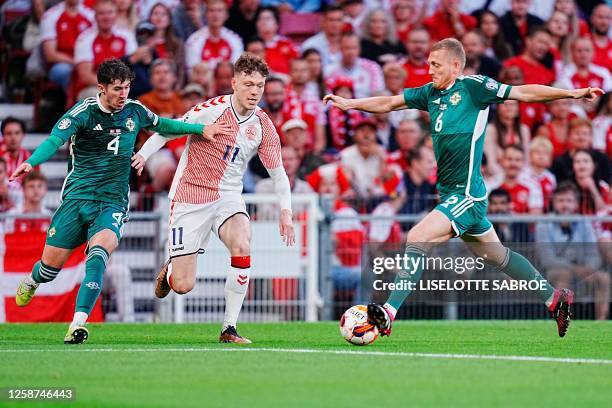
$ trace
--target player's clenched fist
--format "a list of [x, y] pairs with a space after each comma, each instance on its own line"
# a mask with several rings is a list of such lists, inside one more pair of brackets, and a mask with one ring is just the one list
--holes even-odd
[[286, 209], [282, 209], [281, 212], [279, 224], [280, 234], [282, 238], [283, 242], [285, 242], [287, 246], [293, 246], [295, 243], [295, 233], [293, 224], [292, 219], [292, 212]]
[[19, 177], [28, 173], [32, 170], [32, 165], [26, 162], [22, 162], [17, 168], [9, 178], [9, 181], [13, 181]]
[[202, 134], [205, 139], [211, 141], [215, 140], [214, 136], [219, 134], [231, 136], [234, 131], [229, 123], [225, 122], [221, 122], [217, 123], [214, 123], [206, 125], [204, 127]]
[[351, 107], [349, 103], [349, 100], [339, 96], [331, 94], [329, 94], [324, 96], [323, 101], [326, 105], [326, 103], [331, 101], [333, 106], [334, 106], [344, 111], [345, 111], [352, 108]]

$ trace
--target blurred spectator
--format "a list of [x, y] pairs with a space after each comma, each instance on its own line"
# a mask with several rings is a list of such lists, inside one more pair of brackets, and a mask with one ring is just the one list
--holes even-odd
[[[606, 92], [612, 91], [612, 78], [608, 69], [597, 65], [593, 64], [594, 51], [592, 42], [587, 37], [582, 37], [576, 39], [571, 46], [571, 50], [573, 63], [566, 65], [562, 71], [560, 78], [560, 84], [562, 88], [569, 89], [574, 89], [590, 87], [597, 87], [602, 89]], [[596, 102], [580, 101], [581, 105], [585, 110], [591, 119], [596, 115]]]
[[266, 58], [266, 50], [264, 41], [256, 36], [251, 38], [245, 42], [245, 51], [257, 56], [265, 60]]
[[[313, 193], [313, 190], [309, 184], [298, 176], [298, 172], [300, 165], [300, 160], [296, 151], [293, 147], [287, 146], [282, 146], [281, 151], [282, 163], [289, 180], [292, 194], [306, 194]], [[263, 220], [273, 220], [277, 218], [279, 209], [278, 204], [259, 204], [257, 207], [257, 217]], [[275, 192], [273, 180], [270, 178], [265, 178], [257, 182], [255, 186], [255, 193], [262, 194], [271, 194]], [[296, 208], [295, 203], [292, 209], [294, 215], [303, 212], [305, 208]]]
[[318, 11], [321, 7], [322, 0], [262, 0], [262, 5], [269, 7], [271, 6], [277, 8], [281, 12], [309, 13]]
[[519, 181], [523, 184], [530, 184], [530, 179], [533, 184], [540, 186], [543, 199], [543, 212], [548, 212], [553, 191], [556, 187], [556, 177], [547, 169], [551, 167], [553, 156], [553, 146], [549, 139], [539, 136], [530, 141], [528, 153], [529, 161], [528, 165], [522, 170], [519, 176]]
[[536, 133], [537, 136], [543, 136], [551, 141], [553, 148], [553, 157], [555, 158], [561, 156], [567, 149], [567, 143], [570, 115], [570, 108], [571, 102], [567, 98], [553, 101], [547, 103], [550, 114], [550, 120], [539, 127]]
[[223, 0], [209, 0], [205, 14], [208, 25], [201, 28], [197, 31], [190, 35], [185, 44], [185, 51], [186, 57], [185, 62], [188, 70], [200, 62], [207, 62], [209, 66], [214, 67], [221, 61], [229, 61], [234, 63], [244, 51], [241, 38], [234, 32], [223, 26], [228, 17], [228, 8], [227, 3]]
[[354, 145], [343, 149], [340, 153], [341, 163], [354, 175], [353, 186], [358, 197], [365, 200], [383, 197], [387, 194], [381, 181], [381, 174], [386, 162], [386, 154], [383, 148], [376, 143], [376, 124], [371, 118], [364, 118], [354, 126]]
[[[404, 84], [406, 80], [406, 72], [400, 63], [394, 62], [388, 62], [383, 67], [383, 71], [385, 86], [386, 88], [385, 95], [398, 95], [403, 93], [404, 88]], [[401, 121], [416, 119], [420, 116], [420, 111], [413, 109], [404, 109], [400, 110], [394, 111], [388, 113], [388, 116], [390, 124], [393, 128], [397, 128]], [[397, 149], [397, 143], [394, 136], [392, 136], [389, 142], [388, 148], [391, 152]]]
[[365, 0], [340, 0], [338, 3], [340, 4], [344, 12], [344, 23], [343, 32], [353, 32], [360, 36], [361, 36], [362, 32], [363, 23], [367, 13], [368, 13], [368, 7], [365, 3]]
[[147, 20], [155, 27], [154, 40], [155, 53], [158, 58], [163, 58], [172, 60], [176, 65], [177, 84], [181, 86], [184, 82], [184, 76], [185, 72], [184, 65], [184, 44], [174, 33], [174, 28], [172, 22], [172, 12], [168, 6], [161, 2], [157, 2], [151, 9]]
[[140, 96], [139, 100], [151, 110], [160, 116], [168, 118], [175, 118], [180, 116], [185, 113], [181, 98], [178, 93], [173, 90], [177, 79], [175, 72], [176, 68], [171, 60], [163, 59], [158, 59], [153, 62], [150, 72], [150, 80], [153, 90]]
[[[360, 111], [354, 110], [344, 111], [332, 105], [328, 107], [327, 114], [327, 122], [328, 130], [327, 135], [329, 139], [326, 146], [332, 151], [338, 151], [354, 143], [353, 139], [355, 124], [359, 123], [364, 116]], [[354, 98], [353, 86], [353, 82], [350, 78], [342, 77], [336, 77], [328, 81], [328, 88], [334, 94], [346, 98]]]
[[[608, 274], [598, 269], [602, 266], [601, 258], [596, 244], [597, 240], [593, 226], [587, 221], [575, 221], [571, 222], [541, 222], [536, 225], [536, 241], [541, 244], [536, 246], [540, 261], [546, 271], [547, 277], [555, 287], [564, 287], [573, 286], [573, 280], [578, 280], [594, 286], [596, 319], [606, 319], [608, 314], [610, 291], [610, 278]], [[566, 182], [559, 184], [553, 195], [553, 210], [556, 215], [572, 215], [577, 214], [578, 206], [578, 192], [572, 183]]]
[[485, 10], [478, 17], [478, 28], [482, 34], [485, 40], [485, 49], [484, 54], [501, 62], [513, 55], [513, 51], [506, 41], [502, 30], [500, 27], [500, 22], [498, 16], [493, 12]]
[[18, 166], [29, 158], [31, 154], [28, 150], [22, 147], [23, 140], [26, 134], [26, 130], [25, 123], [21, 120], [11, 116], [10, 116], [3, 119], [0, 127], [0, 134], [2, 137], [2, 141], [0, 147], [0, 157], [4, 158], [7, 176], [9, 176], [16, 170]]
[[134, 57], [133, 62], [142, 56], [146, 52], [142, 48], [138, 48], [135, 36], [132, 32], [116, 27], [117, 13], [117, 7], [112, 0], [98, 0], [95, 6], [95, 26], [81, 33], [77, 38], [75, 48], [76, 79], [75, 89], [78, 100], [97, 95], [97, 78], [96, 74], [98, 66], [105, 60], [111, 58], [122, 58], [128, 56]]
[[485, 40], [483, 35], [477, 31], [469, 31], [461, 39], [466, 55], [466, 69], [471, 70], [471, 74], [475, 74], [484, 75], [498, 80], [499, 73], [501, 69], [501, 64], [495, 59], [485, 55]]
[[362, 98], [371, 96], [375, 92], [380, 91], [384, 89], [384, 80], [382, 71], [379, 65], [372, 61], [364, 58], [360, 58], [360, 41], [358, 36], [353, 33], [344, 33], [341, 39], [341, 60], [338, 62], [325, 67], [325, 78], [346, 77], [351, 78], [353, 82], [354, 92], [355, 98]]
[[266, 81], [264, 91], [263, 98], [265, 105], [264, 110], [270, 118], [282, 140], [283, 140], [283, 134], [281, 128], [284, 123], [290, 119], [297, 118], [302, 119], [302, 109], [301, 104], [290, 104], [287, 98], [287, 93], [284, 82], [280, 79], [276, 77], [271, 77]]
[[133, 32], [137, 25], [139, 21], [138, 13], [137, 13], [134, 0], [114, 0], [117, 7], [117, 26]]
[[281, 129], [284, 136], [284, 145], [293, 148], [296, 154], [299, 164], [297, 171], [297, 177], [302, 178], [311, 173], [317, 168], [326, 163], [319, 155], [312, 152], [308, 147], [309, 138], [307, 130], [307, 123], [300, 119], [291, 119], [283, 124]]
[[[493, 226], [501, 242], [505, 243], [520, 242], [529, 242], [533, 241], [528, 224], [520, 222], [513, 222], [509, 223], [501, 222], [494, 222]], [[511, 196], [505, 189], [497, 188], [490, 192], [488, 199], [488, 205], [487, 214], [494, 215], [511, 215]]]
[[473, 16], [460, 13], [459, 8], [459, 0], [440, 0], [439, 5], [439, 10], [423, 21], [423, 26], [427, 29], [430, 34], [431, 38], [434, 42], [450, 37], [455, 37], [460, 38], [468, 31], [476, 28], [477, 22]]
[[215, 89], [214, 89], [213, 96], [220, 95], [225, 95], [233, 93], [232, 83], [231, 82], [234, 74], [233, 65], [230, 61], [221, 61], [214, 69], [213, 76]]
[[291, 61], [290, 68], [290, 77], [291, 81], [287, 86], [287, 92], [288, 98], [294, 100], [292, 103], [301, 103], [303, 111], [303, 118], [307, 124], [311, 134], [311, 140], [310, 144], [316, 152], [322, 151], [326, 146], [325, 123], [326, 125], [325, 108], [319, 96], [317, 85], [310, 80], [310, 73], [307, 61], [301, 58], [296, 58]]
[[430, 37], [427, 31], [421, 28], [416, 28], [410, 32], [406, 46], [408, 54], [404, 67], [407, 74], [405, 83], [405, 87], [418, 87], [426, 84], [432, 80], [429, 74], [429, 66], [427, 62], [430, 46]]
[[593, 158], [595, 163], [595, 178], [598, 180], [610, 180], [610, 167], [609, 158], [604, 154], [598, 151], [592, 150], [593, 135], [592, 134], [592, 125], [588, 120], [580, 118], [575, 118], [570, 121], [568, 133], [568, 150], [562, 155], [556, 158], [553, 163], [552, 170], [556, 177], [558, 182], [570, 179], [572, 170], [572, 158], [575, 152], [580, 149], [588, 150]]
[[7, 164], [4, 158], [0, 157], [0, 212], [5, 212], [14, 207], [19, 207], [22, 205], [23, 195], [21, 184], [16, 181], [10, 183], [7, 177], [11, 175], [7, 173]]
[[[530, 31], [525, 41], [525, 48], [523, 53], [514, 57], [507, 59], [504, 63], [504, 67], [516, 66], [520, 68], [523, 74], [523, 79], [526, 84], [534, 84], [551, 85], [555, 79], [555, 73], [551, 66], [544, 65], [545, 58], [549, 52], [552, 39], [551, 36], [545, 28], [537, 27]], [[513, 0], [513, 2], [520, 2], [526, 0]]]
[[512, 145], [520, 145], [523, 151], [527, 151], [530, 138], [530, 132], [528, 127], [520, 122], [519, 113], [519, 102], [515, 100], [506, 100], [504, 103], [498, 104], [496, 113], [486, 130], [485, 147], [485, 154], [487, 155], [489, 166], [497, 166], [503, 155], [503, 152], [506, 147]]
[[523, 148], [519, 145], [510, 145], [505, 148], [501, 162], [503, 171], [501, 184], [493, 186], [506, 190], [510, 194], [511, 200], [511, 212], [515, 214], [523, 214], [527, 213], [534, 214], [541, 214], [544, 206], [542, 191], [541, 187], [534, 183], [533, 179], [525, 179], [521, 180], [520, 175], [525, 166], [525, 154]]
[[76, 40], [80, 33], [91, 27], [94, 19], [94, 12], [86, 7], [78, 0], [66, 0], [48, 9], [43, 15], [40, 25], [40, 39], [44, 60], [49, 67], [48, 78], [67, 91], [74, 66], [74, 53]]
[[593, 137], [593, 149], [607, 154], [608, 158], [612, 158], [612, 100], [609, 93], [600, 98], [596, 116], [592, 121]]
[[22, 181], [23, 201], [11, 209], [8, 213], [15, 214], [44, 214], [49, 216], [53, 213], [49, 209], [44, 206], [44, 200], [47, 193], [47, 189], [48, 185], [46, 177], [38, 171], [34, 170], [24, 176]]
[[436, 167], [436, 163], [434, 153], [432, 149], [421, 143], [410, 151], [407, 158], [408, 164], [403, 175], [404, 188], [408, 199], [401, 208], [399, 213], [404, 214], [418, 214], [428, 212], [433, 207], [435, 192], [435, 185], [429, 181], [429, 176]]
[[595, 174], [595, 163], [590, 151], [578, 148], [572, 157], [572, 165], [573, 179], [579, 190], [579, 212], [582, 214], [606, 214], [609, 201], [610, 188], [607, 182], [603, 180], [596, 179]]
[[256, 27], [256, 21], [260, 8], [260, 0], [235, 0], [229, 11], [229, 17], [225, 23], [226, 27], [239, 35], [246, 47], [247, 41], [255, 36], [257, 32]]
[[423, 1], [417, 11], [417, 5], [415, 0], [398, 0], [392, 3], [392, 14], [394, 19], [397, 37], [402, 44], [406, 44], [408, 39], [408, 35], [410, 31], [420, 25], [422, 20], [425, 18], [429, 1], [430, 0]]
[[204, 90], [199, 84], [195, 83], [189, 83], [182, 89], [180, 94], [181, 98], [183, 112], [189, 111], [192, 107], [201, 102], [207, 97]]
[[183, 41], [185, 41], [194, 33], [206, 25], [205, 9], [206, 10], [204, 1], [200, 0], [182, 0], [180, 4], [174, 9], [172, 17], [174, 30], [177, 37]]
[[322, 99], [326, 92], [326, 88], [323, 76], [322, 63], [321, 57], [319, 51], [311, 48], [304, 50], [302, 56], [307, 62], [310, 74], [310, 81], [314, 82], [317, 87], [320, 99]]
[[333, 5], [326, 8], [323, 12], [321, 23], [321, 32], [307, 39], [302, 45], [302, 50], [307, 50], [312, 48], [318, 51], [321, 58], [322, 67], [334, 63], [339, 62], [341, 58], [340, 51], [340, 39], [342, 34], [344, 13], [341, 7]]
[[[520, 102], [519, 105], [520, 117], [520, 121], [531, 129], [535, 128], [544, 122], [544, 118], [546, 111], [546, 105], [542, 103], [528, 102]], [[520, 67], [515, 65], [502, 68], [500, 72], [500, 81], [509, 85], [515, 86], [524, 85], [525, 83], [523, 79], [523, 72]]]
[[[192, 67], [189, 73], [189, 82], [191, 83], [198, 84], [202, 88], [203, 92], [203, 98], [216, 96], [221, 94], [213, 95], [214, 89], [214, 82], [212, 69], [208, 65], [206, 62], [201, 62]], [[219, 64], [215, 69], [215, 71], [219, 69], [222, 64]], [[230, 65], [230, 69], [231, 67], [231, 63], [224, 63]], [[231, 69], [233, 73], [233, 67], [232, 69]]]
[[409, 158], [410, 152], [423, 142], [423, 132], [417, 121], [409, 119], [405, 119], [400, 121], [396, 129], [393, 144], [393, 151], [387, 155], [387, 163], [399, 166], [400, 172], [406, 172], [409, 166]]
[[555, 0], [554, 11], [559, 11], [563, 13], [569, 17], [570, 34], [574, 37], [576, 37], [588, 35], [589, 29], [587, 22], [579, 16], [578, 8], [575, 0]]
[[299, 55], [297, 47], [286, 37], [278, 35], [280, 24], [280, 18], [278, 12], [272, 8], [261, 8], [256, 20], [257, 34], [264, 42], [265, 46], [265, 59], [271, 71], [284, 74], [289, 74], [289, 69], [291, 61]]
[[554, 60], [554, 66], [557, 73], [560, 72], [562, 65], [567, 64], [570, 59], [570, 44], [576, 39], [570, 32], [570, 22], [569, 17], [564, 13], [559, 11], [555, 11], [547, 22], [546, 27], [551, 35], [552, 44], [551, 42], [550, 51]]
[[605, 4], [600, 4], [594, 8], [590, 18], [591, 26], [591, 39], [593, 43], [595, 51], [595, 55], [593, 61], [596, 64], [609, 69], [612, 67], [612, 41], [609, 36], [611, 22], [612, 20], [612, 11], [609, 5]]
[[135, 78], [131, 83], [129, 97], [134, 99], [151, 90], [152, 86], [149, 80], [150, 76], [150, 68], [154, 60], [158, 59], [156, 48], [156, 40], [155, 35], [156, 29], [154, 25], [148, 21], [141, 21], [136, 28], [136, 38], [138, 45], [138, 49], [127, 59], [131, 66], [134, 72]]
[[[524, 52], [526, 44], [525, 43], [528, 33], [535, 27], [544, 25], [544, 21], [538, 17], [527, 12], [531, 4], [531, 0], [511, 0], [511, 9], [500, 18], [500, 25], [506, 40], [511, 46], [514, 54], [518, 55]], [[531, 83], [528, 79], [526, 83]]]
[[361, 57], [377, 62], [382, 66], [387, 62], [394, 62], [398, 60], [400, 56], [406, 54], [406, 50], [403, 44], [397, 41], [395, 30], [392, 24], [392, 20], [389, 20], [384, 10], [379, 10], [370, 11], [365, 18], [361, 38]]

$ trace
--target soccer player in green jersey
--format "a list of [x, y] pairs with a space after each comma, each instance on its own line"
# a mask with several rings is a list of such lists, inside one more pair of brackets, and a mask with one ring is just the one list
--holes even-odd
[[134, 75], [130, 68], [119, 60], [111, 59], [101, 64], [97, 73], [99, 94], [94, 98], [88, 98], [78, 103], [59, 119], [49, 137], [34, 152], [30, 158], [19, 166], [11, 176], [11, 181], [29, 172], [32, 168], [51, 158], [62, 144], [70, 140], [68, 171], [62, 190], [61, 204], [53, 216], [49, 227], [41, 260], [34, 265], [31, 275], [22, 280], [17, 290], [16, 303], [20, 306], [25, 306], [30, 302], [38, 286], [51, 281], [56, 277], [74, 249], [88, 241], [85, 276], [78, 293], [74, 318], [64, 339], [64, 343], [71, 344], [83, 343], [89, 335], [85, 323], [101, 291], [103, 276], [110, 254], [118, 246], [124, 224], [128, 217], [129, 180], [135, 141], [139, 131], [144, 128], [166, 135], [199, 134], [208, 139], [217, 134], [228, 134], [232, 128], [221, 123], [208, 125], [186, 123], [159, 117], [139, 102], [127, 98]]
[[[354, 109], [375, 113], [380, 113], [409, 108], [428, 111], [431, 119], [431, 131], [438, 168], [438, 188], [441, 200], [440, 204], [408, 232], [405, 254], [410, 264], [418, 266], [409, 271], [399, 271], [396, 280], [400, 287], [413, 287], [421, 278], [423, 262], [411, 262], [423, 257], [432, 246], [458, 236], [464, 240], [472, 251], [516, 280], [537, 280], [545, 290], [537, 290], [537, 295], [548, 308], [557, 323], [559, 336], [563, 337], [568, 329], [571, 317], [570, 307], [573, 301], [573, 292], [568, 289], [556, 290], [547, 282], [527, 259], [503, 245], [486, 216], [487, 202], [486, 188], [480, 171], [484, 139], [490, 104], [512, 99], [527, 102], [543, 102], [566, 98], [593, 100], [604, 93], [600, 88], [568, 90], [539, 85], [510, 86], [480, 75], [463, 76], [465, 53], [460, 41], [448, 38], [433, 45], [428, 60], [433, 81], [419, 88], [407, 88], [402, 95], [347, 99], [334, 95], [326, 95], [324, 100], [343, 110]], [[384, 305], [370, 304], [368, 308], [369, 321], [378, 327], [382, 335], [389, 335], [397, 311], [411, 290], [393, 290]]]

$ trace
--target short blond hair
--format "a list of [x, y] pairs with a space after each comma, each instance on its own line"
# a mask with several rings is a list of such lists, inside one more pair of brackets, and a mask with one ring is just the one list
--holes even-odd
[[541, 149], [545, 150], [549, 154], [553, 152], [553, 145], [551, 141], [547, 138], [543, 136], [537, 136], [532, 139], [532, 140], [529, 145], [529, 150], [531, 151], [535, 149]]
[[442, 40], [435, 43], [431, 48], [430, 52], [441, 50], [445, 50], [451, 54], [451, 56], [459, 60], [461, 69], [464, 70], [466, 63], [466, 58], [465, 51], [460, 41], [454, 38], [447, 38]]

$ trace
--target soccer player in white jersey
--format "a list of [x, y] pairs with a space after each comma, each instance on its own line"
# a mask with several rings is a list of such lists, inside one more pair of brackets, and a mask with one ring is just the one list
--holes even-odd
[[[234, 94], [213, 98], [192, 108], [183, 118], [185, 122], [218, 125], [221, 132], [210, 138], [189, 136], [185, 149], [180, 159], [170, 192], [169, 251], [171, 257], [158, 274], [155, 292], [157, 297], [163, 298], [172, 290], [179, 294], [186, 294], [196, 285], [197, 255], [204, 252], [212, 231], [225, 245], [231, 253], [231, 266], [224, 291], [226, 305], [223, 326], [219, 341], [229, 343], [251, 343], [251, 341], [239, 335], [236, 329], [237, 320], [247, 290], [250, 273], [250, 225], [245, 203], [242, 197], [242, 179], [249, 160], [257, 153], [270, 174], [280, 201], [280, 234], [287, 246], [295, 244], [295, 235], [292, 221], [290, 184], [282, 164], [280, 139], [271, 120], [257, 105], [262, 97], [266, 79], [269, 73], [267, 65], [261, 58], [248, 54], [244, 54], [236, 61], [232, 83]], [[155, 133], [133, 157], [133, 166], [141, 173], [145, 160], [163, 146], [167, 139]]]

